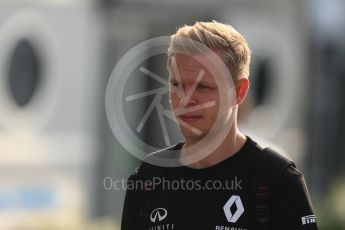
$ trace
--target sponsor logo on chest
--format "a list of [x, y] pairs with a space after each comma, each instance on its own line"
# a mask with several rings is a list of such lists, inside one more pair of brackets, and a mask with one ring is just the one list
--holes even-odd
[[155, 225], [150, 227], [149, 230], [169, 230], [174, 229], [174, 224], [166, 223], [161, 223], [168, 215], [168, 211], [164, 208], [157, 208], [153, 210], [150, 215], [150, 219], [151, 223], [154, 223]]
[[[229, 223], [236, 223], [240, 217], [241, 217], [245, 210], [241, 199], [240, 196], [236, 195], [232, 195], [224, 205], [223, 208], [224, 213], [226, 218]], [[215, 228], [215, 230], [248, 230], [245, 228], [239, 227], [235, 227], [220, 225], [216, 225]]]

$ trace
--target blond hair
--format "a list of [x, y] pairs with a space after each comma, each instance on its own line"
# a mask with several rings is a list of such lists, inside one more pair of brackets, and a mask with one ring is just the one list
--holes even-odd
[[213, 20], [212, 22], [197, 22], [192, 26], [185, 25], [179, 28], [175, 34], [171, 36], [171, 42], [168, 51], [168, 70], [171, 71], [171, 57], [182, 50], [200, 54], [200, 49], [196, 45], [189, 42], [181, 42], [181, 39], [185, 39], [194, 41], [198, 44], [202, 44], [210, 49], [222, 49], [224, 55], [223, 60], [232, 75], [234, 80], [236, 80], [241, 77], [249, 77], [249, 69], [251, 54], [249, 47], [243, 36], [230, 25], [217, 22]]

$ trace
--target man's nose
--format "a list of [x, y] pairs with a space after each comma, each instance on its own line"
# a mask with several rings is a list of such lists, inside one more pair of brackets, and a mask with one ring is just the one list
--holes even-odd
[[180, 106], [183, 107], [187, 107], [195, 105], [197, 103], [195, 89], [193, 87], [189, 86], [185, 86], [183, 89], [183, 94], [180, 101]]

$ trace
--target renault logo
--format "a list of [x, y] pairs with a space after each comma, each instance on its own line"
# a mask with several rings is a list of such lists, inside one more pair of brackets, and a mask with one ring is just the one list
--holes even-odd
[[[228, 221], [228, 222], [235, 223], [240, 217], [243, 213], [244, 212], [244, 208], [240, 197], [236, 195], [232, 195], [228, 201], [226, 203], [223, 208], [225, 215]], [[232, 211], [234, 212], [233, 214], [231, 209], [236, 209]], [[235, 207], [232, 206], [236, 205], [235, 206]]]
[[158, 208], [154, 209], [151, 213], [150, 216], [151, 223], [152, 221], [153, 223], [161, 221], [165, 219], [167, 215], [167, 210], [163, 208]]

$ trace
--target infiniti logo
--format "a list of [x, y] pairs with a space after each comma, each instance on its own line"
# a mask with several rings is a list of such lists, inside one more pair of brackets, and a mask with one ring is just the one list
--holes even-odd
[[163, 208], [157, 208], [155, 209], [151, 212], [150, 217], [151, 222], [153, 222], [153, 223], [161, 221], [166, 218], [167, 214], [167, 210]]

